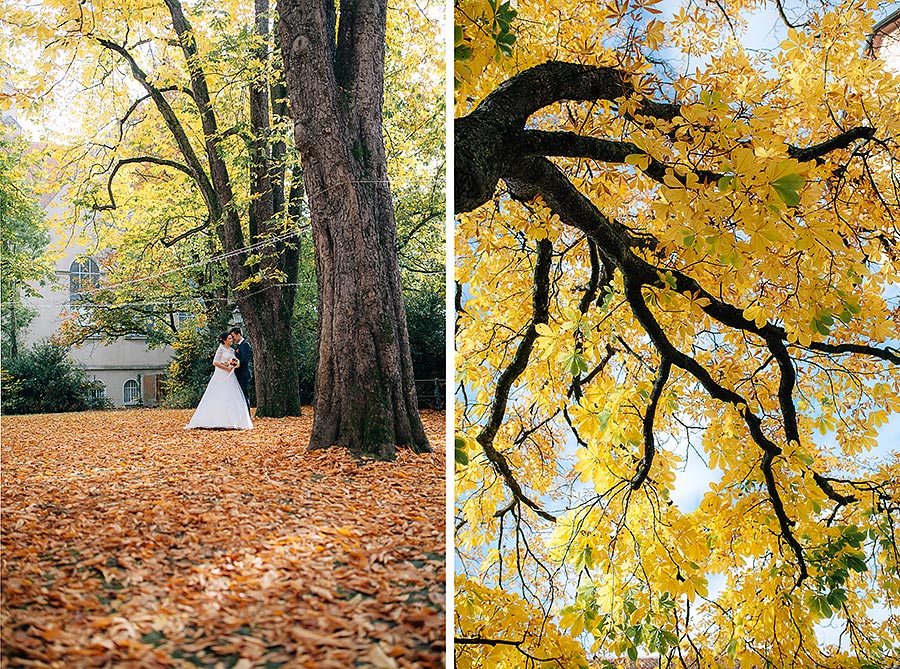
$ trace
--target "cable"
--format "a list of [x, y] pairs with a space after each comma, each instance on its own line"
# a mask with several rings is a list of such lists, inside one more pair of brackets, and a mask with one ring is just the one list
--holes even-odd
[[[160, 301], [136, 301], [111, 304], [95, 303], [61, 302], [54, 305], [39, 305], [46, 309], [53, 309], [65, 306], [71, 306], [73, 310], [80, 308], [88, 309], [95, 308], [101, 308], [112, 309], [130, 307], [151, 307], [156, 306], [169, 308], [186, 305], [195, 305], [199, 302], [231, 302], [235, 300], [225, 297], [219, 297], [197, 298], [183, 298], [178, 300]], [[283, 283], [261, 288], [246, 295], [250, 297], [273, 288], [308, 286], [314, 283], [314, 281]], [[8, 301], [0, 304], [4, 309], [15, 303]], [[27, 308], [39, 308], [37, 304]]]
[[[206, 260], [165, 271], [157, 274], [90, 289], [86, 289], [78, 293], [89, 293], [112, 289], [131, 284], [151, 280], [189, 269], [198, 267], [229, 258], [229, 257], [250, 251], [263, 246], [285, 240], [311, 227], [311, 223], [299, 227], [295, 230], [286, 232], [276, 236], [239, 249], [232, 250]], [[353, 184], [391, 184], [391, 180], [349, 180], [332, 184], [314, 193], [307, 193], [307, 201], [317, 198], [326, 192], [342, 186]]]
[[233, 256], [248, 252], [264, 246], [282, 241], [299, 234], [310, 227], [309, 223], [297, 229], [255, 243], [244, 247], [226, 252], [202, 261], [181, 266], [152, 275], [137, 278], [116, 283], [79, 290], [79, 294], [89, 294], [105, 290], [109, 290], [136, 283], [148, 281], [172, 274], [221, 261]]
[[[312, 224], [306, 224], [295, 229], [238, 249], [234, 249], [205, 260], [181, 266], [155, 274], [92, 288], [86, 288], [78, 291], [81, 295], [94, 293], [104, 290], [110, 290], [137, 283], [145, 282], [187, 270], [197, 268], [257, 249], [261, 247], [291, 238], [310, 228]], [[336, 184], [332, 184], [312, 194], [307, 194], [307, 200], [318, 197], [328, 191], [341, 186], [352, 184], [391, 184], [390, 180], [348, 180]], [[149, 306], [154, 303], [132, 302], [134, 303], [124, 303], [111, 306]], [[6, 307], [11, 303], [7, 302], [0, 305]], [[283, 285], [305, 285], [303, 284], [279, 284]], [[227, 300], [227, 298], [214, 298], [218, 299]], [[256, 295], [258, 291], [249, 295]], [[182, 302], [188, 304], [192, 302]]]

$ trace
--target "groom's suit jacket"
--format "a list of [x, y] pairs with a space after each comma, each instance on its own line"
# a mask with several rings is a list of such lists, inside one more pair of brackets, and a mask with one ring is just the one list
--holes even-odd
[[248, 382], [251, 376], [252, 351], [248, 340], [245, 337], [237, 347], [235, 354], [241, 364], [235, 371], [235, 375], [239, 382], [244, 385]]

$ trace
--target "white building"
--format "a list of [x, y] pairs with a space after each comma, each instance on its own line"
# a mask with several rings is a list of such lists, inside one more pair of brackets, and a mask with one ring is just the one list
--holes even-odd
[[[117, 407], [142, 405], [153, 406], [161, 399], [161, 382], [174, 351], [169, 347], [148, 349], [144, 335], [131, 335], [107, 343], [99, 338], [93, 338], [70, 350], [71, 357], [88, 371], [91, 376], [104, 384], [106, 397]], [[41, 297], [23, 299], [24, 305], [36, 311], [36, 315], [22, 339], [28, 345], [50, 337], [58, 332], [66, 314], [76, 309], [79, 289], [88, 289], [100, 281], [99, 261], [88, 254], [86, 248], [70, 241], [55, 264], [56, 285], [41, 288]], [[65, 215], [68, 205], [65, 198], [66, 188], [62, 188], [53, 194], [43, 197], [40, 205], [48, 218]], [[60, 244], [60, 239], [51, 231], [51, 249]]]
[[[101, 381], [105, 387], [105, 395], [116, 407], [158, 404], [160, 398], [161, 380], [174, 352], [170, 347], [149, 349], [143, 336], [136, 335], [120, 338], [108, 344], [99, 339], [91, 339], [70, 351], [71, 357], [95, 379]], [[66, 313], [76, 308], [78, 291], [98, 282], [100, 278], [99, 264], [95, 258], [85, 255], [87, 249], [72, 242], [64, 240], [51, 230], [51, 248], [62, 250], [55, 264], [55, 284], [42, 287], [35, 286], [41, 297], [23, 299], [23, 304], [37, 313], [20, 340], [29, 346], [55, 335], [59, 330]], [[66, 200], [67, 188], [62, 187], [43, 197], [40, 204], [47, 218], [64, 217], [70, 208]], [[3, 112], [0, 121], [18, 135], [22, 131], [13, 101], [12, 106]], [[5, 98], [15, 92], [8, 82], [2, 81], [2, 92]]]
[[870, 52], [877, 57], [882, 58], [886, 63], [889, 70], [896, 74], [900, 75], [900, 8], [887, 16], [876, 24], [869, 39]]

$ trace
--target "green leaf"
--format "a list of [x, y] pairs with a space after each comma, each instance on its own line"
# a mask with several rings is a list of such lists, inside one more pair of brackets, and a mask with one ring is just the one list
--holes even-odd
[[737, 646], [737, 638], [732, 638], [729, 642], [726, 647], [726, 651], [729, 659], [734, 660], [736, 656]]
[[454, 52], [454, 56], [455, 60], [460, 61], [466, 61], [472, 59], [472, 48], [465, 44], [460, 44], [455, 47]]
[[586, 568], [592, 568], [594, 564], [593, 552], [590, 546], [586, 546], [583, 551], [580, 552], [576, 555], [574, 564], [576, 571], [580, 571]]
[[773, 181], [771, 185], [785, 205], [791, 207], [799, 205], [800, 201], [799, 191], [806, 182], [799, 174], [786, 174]]
[[498, 45], [512, 47], [516, 40], [516, 35], [512, 33], [504, 33], [497, 36], [496, 40]]
[[830, 324], [826, 324], [820, 317], [814, 317], [811, 321], [811, 328], [813, 332], [823, 335], [828, 335], [830, 332]]
[[845, 563], [848, 569], [861, 573], [868, 571], [868, 568], [864, 560], [857, 556], [859, 554], [849, 554], [845, 556]]
[[845, 591], [839, 587], [831, 591], [827, 597], [827, 601], [831, 607], [836, 610], [840, 609], [843, 603], [847, 601], [847, 596]]
[[469, 461], [465, 450], [466, 446], [466, 440], [457, 436], [455, 439], [455, 462], [462, 466], [467, 466]]
[[580, 373], [586, 373], [588, 370], [587, 364], [583, 356], [579, 352], [574, 352], [570, 354], [561, 354], [560, 359], [563, 364], [564, 369], [574, 376]]

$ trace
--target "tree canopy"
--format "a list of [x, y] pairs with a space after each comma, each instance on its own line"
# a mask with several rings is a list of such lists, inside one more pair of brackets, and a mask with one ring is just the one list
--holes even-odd
[[18, 354], [20, 333], [34, 314], [22, 306], [22, 295], [32, 295], [36, 292], [34, 284], [44, 284], [52, 279], [52, 263], [46, 253], [49, 240], [48, 227], [40, 208], [38, 196], [33, 187], [35, 155], [29, 153], [28, 141], [14, 132], [11, 126], [0, 124], [0, 208], [0, 292], [2, 296], [2, 346], [3, 358], [15, 358]]
[[[900, 250], [899, 79], [864, 47], [878, 3], [851, 1], [804, 6], [736, 1], [685, 4], [665, 15], [656, 1], [510, 5], [493, 0], [456, 2], [456, 81], [455, 164], [458, 399], [456, 658], [459, 667], [583, 666], [653, 652], [668, 666], [882, 667], [898, 660], [900, 462], [880, 431], [900, 409]], [[785, 40], [771, 50], [744, 47], [753, 11], [767, 8], [785, 23]]]
[[[7, 41], [3, 48], [18, 101], [33, 122], [41, 122], [54, 149], [55, 185], [67, 189], [64, 198], [71, 206], [57, 225], [60, 235], [83, 245], [104, 271], [100, 287], [83, 293], [78, 309], [70, 312], [62, 334], [73, 344], [98, 334], [111, 338], [133, 333], [146, 334], [151, 345], [172, 342], [182, 323], [205, 323], [215, 332], [227, 322], [238, 303], [253, 340], [268, 353], [256, 356], [257, 379], [272, 379], [265, 397], [278, 400], [278, 384], [297, 386], [291, 369], [299, 347], [288, 335], [295, 302], [316, 300], [310, 285], [311, 259], [300, 247], [311, 245], [299, 157], [294, 150], [276, 26], [276, 8], [265, 3], [134, 3], [127, 0], [106, 0], [86, 6], [65, 2], [13, 3], [0, 23]], [[443, 290], [443, 127], [440, 49], [435, 42], [438, 26], [430, 10], [405, 6], [388, 11], [385, 121], [388, 167], [396, 197], [400, 264], [406, 290], [427, 294]], [[267, 414], [283, 414], [300, 410], [289, 399], [268, 402]], [[304, 303], [298, 311], [312, 314], [314, 327], [315, 307]], [[310, 265], [297, 271], [300, 256]], [[185, 312], [199, 317], [185, 322]]]

